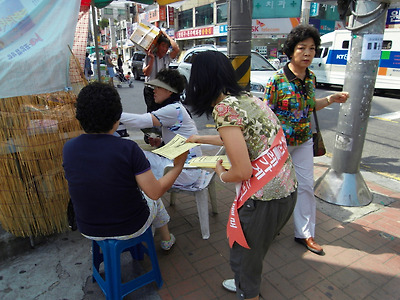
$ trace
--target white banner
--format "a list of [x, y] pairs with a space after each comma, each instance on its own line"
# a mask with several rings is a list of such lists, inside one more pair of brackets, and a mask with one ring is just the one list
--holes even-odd
[[0, 0], [0, 98], [53, 92], [62, 90], [69, 86], [69, 61], [71, 56], [68, 45], [72, 48], [81, 0], [70, 0], [66, 1], [60, 0]]

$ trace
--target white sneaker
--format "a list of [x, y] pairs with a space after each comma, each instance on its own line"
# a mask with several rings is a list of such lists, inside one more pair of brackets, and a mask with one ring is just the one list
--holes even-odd
[[235, 281], [234, 279], [227, 279], [222, 282], [223, 287], [229, 291], [232, 292], [236, 292], [236, 288]]

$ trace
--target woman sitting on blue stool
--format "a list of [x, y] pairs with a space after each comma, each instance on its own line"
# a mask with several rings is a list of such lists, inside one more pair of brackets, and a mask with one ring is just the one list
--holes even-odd
[[79, 121], [85, 133], [66, 142], [63, 151], [63, 165], [75, 214], [78, 229], [86, 237], [93, 240], [116, 239], [130, 239], [141, 235], [152, 225], [160, 230], [161, 238], [161, 248], [168, 251], [175, 242], [175, 237], [169, 232], [168, 225], [170, 218], [160, 198], [172, 185], [182, 170], [187, 154], [183, 154], [174, 160], [174, 167], [164, 176], [157, 180], [152, 173], [149, 163], [140, 147], [133, 141], [117, 137], [113, 135], [119, 125], [122, 108], [120, 97], [115, 88], [107, 84], [95, 82], [90, 84], [82, 89], [78, 96], [76, 106], [76, 117]]

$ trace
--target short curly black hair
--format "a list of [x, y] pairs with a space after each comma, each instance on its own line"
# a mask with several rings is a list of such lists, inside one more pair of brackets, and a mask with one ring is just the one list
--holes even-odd
[[109, 132], [120, 118], [122, 111], [122, 106], [120, 97], [116, 89], [108, 84], [97, 82], [89, 84], [82, 89], [77, 97], [76, 108], [76, 117], [79, 121], [82, 127], [86, 133], [105, 133]]
[[180, 72], [174, 69], [165, 68], [161, 70], [156, 74], [156, 79], [157, 79], [165, 83], [178, 91], [178, 94], [182, 93], [186, 86], [187, 81], [184, 75], [181, 75]]
[[320, 35], [317, 29], [314, 27], [310, 25], [299, 25], [292, 29], [287, 38], [284, 44], [283, 51], [290, 59], [293, 56], [294, 50], [297, 44], [311, 37], [314, 41], [317, 50], [319, 47], [321, 42]]
[[162, 35], [161, 34], [158, 38], [156, 43], [158, 44], [165, 43], [170, 47], [171, 46], [171, 42], [170, 41], [166, 36]]

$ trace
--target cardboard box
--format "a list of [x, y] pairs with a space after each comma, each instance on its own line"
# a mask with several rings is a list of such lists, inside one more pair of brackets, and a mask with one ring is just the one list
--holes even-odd
[[143, 23], [139, 23], [136, 29], [131, 36], [130, 39], [135, 45], [142, 49], [142, 50], [147, 52], [156, 42], [158, 38], [161, 33], [161, 30], [153, 25], [152, 25], [148, 23], [141, 22]]

